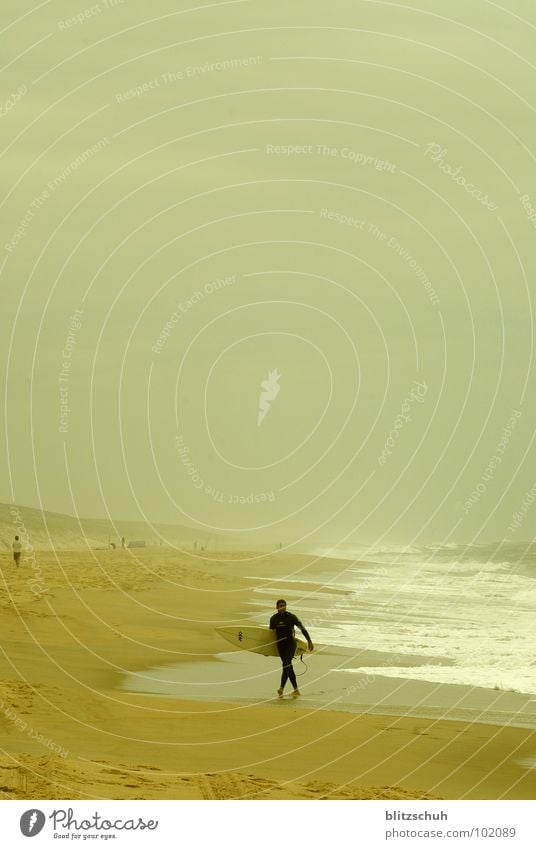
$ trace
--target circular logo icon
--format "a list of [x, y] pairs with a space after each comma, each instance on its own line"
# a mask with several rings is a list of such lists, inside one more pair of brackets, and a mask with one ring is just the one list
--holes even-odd
[[45, 815], [41, 810], [35, 809], [29, 809], [20, 817], [20, 828], [23, 835], [27, 837], [33, 837], [40, 833], [44, 826], [46, 819]]

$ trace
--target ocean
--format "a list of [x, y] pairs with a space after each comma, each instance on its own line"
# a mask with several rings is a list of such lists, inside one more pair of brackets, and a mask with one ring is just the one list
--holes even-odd
[[[289, 609], [296, 608], [305, 623], [314, 623], [315, 641], [323, 644], [391, 653], [395, 660], [392, 665], [375, 668], [355, 666], [355, 671], [390, 677], [402, 677], [435, 683], [460, 684], [536, 695], [536, 544], [513, 545], [504, 543], [492, 545], [434, 546], [407, 549], [316, 549], [314, 554], [340, 558], [349, 563], [337, 577], [329, 575], [329, 586], [348, 591], [329, 600], [321, 594], [317, 603], [293, 590], [289, 599]], [[428, 658], [430, 662], [413, 666], [410, 659], [414, 654]]]

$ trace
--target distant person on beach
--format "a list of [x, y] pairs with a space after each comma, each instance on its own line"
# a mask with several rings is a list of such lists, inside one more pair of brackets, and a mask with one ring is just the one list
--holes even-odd
[[121, 539], [121, 545], [122, 549], [125, 549], [126, 547], [126, 540], [124, 536]]
[[294, 636], [294, 628], [298, 627], [307, 641], [309, 651], [313, 651], [314, 647], [309, 634], [296, 615], [287, 611], [286, 601], [280, 598], [276, 603], [277, 613], [270, 618], [269, 628], [275, 632], [278, 650], [282, 664], [281, 684], [277, 695], [282, 698], [285, 685], [289, 679], [294, 689], [292, 695], [295, 699], [300, 695], [294, 670], [292, 665], [296, 644]]
[[22, 549], [22, 544], [20, 540], [18, 535], [16, 535], [12, 544], [13, 553], [13, 557], [16, 567], [18, 567], [20, 561]]

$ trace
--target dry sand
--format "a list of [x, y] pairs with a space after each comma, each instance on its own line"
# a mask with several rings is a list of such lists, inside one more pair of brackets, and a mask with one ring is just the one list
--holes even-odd
[[[7, 554], [1, 559], [0, 612], [2, 643], [0, 686], [0, 798], [103, 799], [273, 799], [534, 798], [534, 772], [524, 770], [517, 761], [534, 756], [536, 733], [531, 729], [431, 719], [372, 715], [313, 709], [289, 702], [284, 713], [269, 704], [251, 705], [182, 700], [126, 693], [117, 688], [126, 672], [185, 661], [208, 659], [225, 649], [214, 628], [243, 615], [254, 584], [246, 575], [266, 575], [275, 592], [285, 588], [284, 574], [306, 576], [307, 557], [261, 556], [251, 563], [212, 554], [208, 560], [162, 549], [131, 551], [38, 552], [31, 558], [26, 554], [18, 572]], [[326, 568], [337, 569], [335, 561], [327, 561]]]

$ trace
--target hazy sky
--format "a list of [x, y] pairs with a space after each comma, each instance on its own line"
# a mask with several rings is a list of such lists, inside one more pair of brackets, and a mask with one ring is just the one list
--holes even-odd
[[234, 0], [230, 2], [97, 2], [2, 0], [1, 147], [0, 346], [6, 396], [0, 499], [82, 515], [139, 518], [251, 533], [251, 539], [411, 543], [532, 539], [535, 515], [533, 328], [536, 225], [536, 10], [530, 0], [413, 3]]

